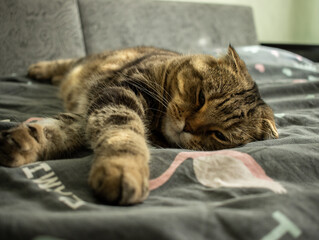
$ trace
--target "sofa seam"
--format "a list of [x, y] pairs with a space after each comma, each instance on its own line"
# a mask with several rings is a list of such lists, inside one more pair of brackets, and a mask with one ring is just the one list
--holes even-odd
[[86, 57], [88, 53], [87, 48], [87, 47], [84, 31], [82, 17], [80, 6], [79, 0], [75, 0], [77, 9], [78, 15], [80, 26], [81, 31], [82, 35], [82, 39], [84, 48], [85, 55]]

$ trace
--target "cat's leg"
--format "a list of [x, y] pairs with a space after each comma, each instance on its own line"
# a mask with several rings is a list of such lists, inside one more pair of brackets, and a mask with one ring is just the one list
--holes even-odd
[[39, 121], [32, 123], [24, 123], [17, 127], [0, 132], [0, 164], [11, 167], [15, 167], [41, 160], [51, 159], [73, 151], [77, 148], [85, 144], [84, 131], [84, 126], [85, 126], [83, 117], [79, 115], [70, 113], [64, 113], [52, 118], [45, 118]]
[[59, 85], [59, 84], [67, 72], [73, 67], [75, 62], [79, 60], [77, 59], [63, 59], [59, 60], [47, 61], [43, 61], [30, 65], [30, 66], [28, 70], [28, 76], [35, 79], [42, 80], [51, 80], [54, 85]]
[[143, 122], [144, 112], [143, 107], [133, 92], [119, 88], [113, 88], [105, 91], [105, 95], [101, 96], [92, 102], [92, 110], [89, 108], [88, 120], [86, 130], [88, 138], [95, 153], [95, 157], [89, 175], [89, 183], [98, 196], [110, 203], [124, 205], [142, 202], [148, 195], [149, 191], [148, 187], [149, 171], [148, 161], [150, 157], [146, 139], [145, 127]]

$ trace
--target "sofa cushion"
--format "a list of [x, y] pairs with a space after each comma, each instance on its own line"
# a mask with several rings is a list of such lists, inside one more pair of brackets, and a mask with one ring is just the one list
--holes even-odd
[[0, 16], [0, 56], [0, 75], [20, 74], [24, 74], [28, 65], [36, 61], [62, 58], [79, 57], [85, 55], [85, 51], [77, 3], [75, 0], [52, 0], [48, 1], [38, 0], [0, 0], [0, 7], [1, 11]]
[[204, 52], [208, 49], [221, 46], [225, 47], [230, 43], [236, 46], [257, 44], [254, 22], [251, 8], [247, 7], [211, 4], [178, 2], [115, 0], [79, 0], [79, 5], [84, 32], [85, 41], [88, 53], [93, 53], [109, 49], [140, 45], [151, 45], [175, 50], [186, 53], [191, 52]]

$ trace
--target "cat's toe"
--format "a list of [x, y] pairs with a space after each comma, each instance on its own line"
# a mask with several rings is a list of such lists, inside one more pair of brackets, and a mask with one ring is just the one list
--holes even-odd
[[142, 173], [141, 175], [138, 169], [132, 170], [134, 169], [124, 169], [122, 180], [122, 191], [121, 199], [119, 203], [122, 205], [133, 204], [139, 203], [145, 200], [147, 197], [149, 193], [148, 179], [148, 175], [146, 178]]
[[49, 62], [45, 61], [41, 61], [43, 62], [40, 62], [30, 65], [28, 69], [28, 73], [27, 76], [34, 79], [43, 80], [49, 79], [50, 77], [48, 73], [48, 70]]
[[30, 135], [27, 127], [23, 126], [19, 126], [19, 127], [8, 130], [2, 131], [0, 133], [0, 165], [11, 167], [15, 167], [23, 165], [32, 162], [36, 161], [37, 155], [36, 143], [35, 142]]
[[128, 166], [115, 163], [112, 161], [105, 160], [97, 164], [93, 164], [90, 174], [89, 178], [89, 182], [96, 194], [104, 200], [111, 204], [128, 205], [140, 203], [144, 201], [147, 197], [149, 193], [149, 188], [148, 184], [149, 178], [149, 171], [147, 165], [143, 166]]

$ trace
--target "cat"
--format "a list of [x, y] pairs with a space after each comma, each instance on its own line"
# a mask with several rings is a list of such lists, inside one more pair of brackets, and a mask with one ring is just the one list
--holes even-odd
[[54, 159], [66, 152], [70, 152], [87, 145], [94, 150], [94, 158], [89, 175], [89, 184], [97, 195], [109, 204], [129, 205], [139, 203], [146, 199], [149, 193], [148, 185], [149, 175], [148, 163], [150, 158], [149, 145], [197, 150], [215, 150], [235, 147], [252, 141], [278, 138], [277, 131], [272, 110], [261, 98], [256, 84], [250, 75], [245, 64], [230, 44], [227, 53], [219, 58], [207, 55], [183, 55], [172, 51], [151, 47], [138, 47], [109, 51], [79, 59], [44, 61], [31, 65], [28, 70], [28, 76], [38, 80], [50, 79], [54, 85], [59, 85], [60, 95], [64, 102], [64, 107], [68, 111], [51, 118], [45, 118], [36, 122], [24, 123], [15, 128], [3, 131], [0, 135], [0, 163], [5, 166], [15, 167], [41, 160]]

